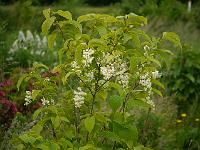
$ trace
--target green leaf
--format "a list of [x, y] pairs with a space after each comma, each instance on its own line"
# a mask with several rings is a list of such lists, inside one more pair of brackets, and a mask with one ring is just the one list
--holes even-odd
[[49, 30], [54, 22], [56, 18], [54, 17], [50, 17], [52, 18], [48, 18], [43, 22], [42, 27], [42, 32], [47, 35]]
[[35, 100], [39, 94], [40, 94], [41, 90], [32, 90], [32, 99]]
[[70, 12], [68, 11], [66, 11], [58, 10], [56, 13], [61, 16], [65, 18], [65, 19], [72, 20], [72, 16]]
[[133, 144], [137, 143], [138, 136], [138, 132], [136, 126], [133, 125], [129, 126], [128, 126], [124, 124], [120, 124], [116, 122], [113, 122], [113, 132], [118, 135], [122, 140], [123, 138], [123, 142], [125, 142], [129, 148], [132, 148]]
[[25, 74], [21, 76], [17, 83], [17, 88], [19, 92], [19, 89], [22, 83], [27, 76], [28, 78], [28, 74]]
[[95, 118], [93, 115], [92, 117], [88, 117], [85, 119], [84, 124], [88, 132], [91, 133], [92, 129], [93, 130], [95, 123]]
[[144, 101], [146, 100], [135, 99], [131, 99], [127, 102], [126, 107], [127, 111], [128, 111], [134, 108], [142, 108], [149, 109], [151, 106]]
[[182, 47], [179, 36], [175, 33], [173, 32], [165, 32], [164, 31], [163, 36], [162, 38], [171, 42], [174, 43], [174, 44], [182, 49]]
[[50, 8], [43, 10], [43, 14], [47, 20], [48, 19], [50, 18]]
[[31, 144], [35, 143], [36, 140], [37, 139], [27, 134], [23, 134], [18, 137], [25, 143], [29, 143]]
[[162, 97], [164, 96], [162, 94], [158, 89], [152, 88], [152, 91], [157, 94], [161, 96]]
[[193, 75], [191, 74], [186, 74], [185, 76], [192, 82], [194, 83], [195, 81], [195, 79]]
[[40, 63], [34, 62], [33, 65], [34, 69], [41, 68], [45, 68], [43, 69], [49, 70], [49, 68], [45, 65]]
[[148, 60], [155, 63], [156, 64], [160, 67], [161, 67], [161, 65], [159, 61], [151, 57], [148, 57]]
[[55, 117], [51, 117], [51, 120], [54, 127], [54, 129], [58, 128], [61, 122], [60, 117], [58, 115]]
[[50, 150], [60, 150], [60, 146], [56, 143], [51, 143], [50, 146]]
[[39, 124], [38, 124], [37, 124], [30, 130], [38, 134], [40, 134], [41, 130], [42, 132], [43, 126]]
[[47, 145], [43, 144], [40, 144], [35, 147], [42, 150], [50, 150], [50, 149]]
[[49, 35], [48, 36], [48, 45], [51, 50], [54, 46], [57, 35], [58, 34], [54, 32]]
[[62, 79], [63, 84], [65, 85], [67, 80], [72, 73], [73, 75], [73, 72], [68, 72]]
[[131, 14], [127, 15], [128, 19], [127, 17], [127, 25], [132, 25], [143, 26], [147, 24], [147, 18], [143, 17], [144, 16], [139, 16], [133, 13], [129, 13]]
[[107, 119], [104, 115], [103, 113], [95, 113], [94, 116], [96, 119], [97, 120], [100, 122], [105, 123], [107, 123]]
[[165, 89], [164, 85], [160, 82], [158, 80], [152, 79], [152, 83], [153, 83], [162, 88], [163, 89]]
[[103, 131], [99, 133], [99, 135], [104, 137], [112, 141], [120, 142], [121, 141], [120, 137], [113, 132], [109, 131]]
[[113, 111], [114, 112], [115, 112], [119, 109], [123, 102], [122, 98], [120, 96], [114, 95], [115, 96], [110, 96], [108, 100], [109, 104]]

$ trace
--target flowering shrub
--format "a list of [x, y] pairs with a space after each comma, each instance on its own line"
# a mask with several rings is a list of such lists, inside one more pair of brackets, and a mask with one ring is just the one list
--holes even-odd
[[[21, 66], [23, 67], [27, 67], [31, 66], [32, 63], [36, 61], [37, 62], [45, 63], [46, 64], [51, 65], [50, 62], [52, 63], [53, 61], [55, 64], [55, 52], [54, 52], [48, 48], [47, 40], [46, 36], [42, 37], [37, 34], [33, 34], [30, 30], [27, 30], [25, 35], [23, 31], [19, 31], [18, 37], [13, 43], [11, 47], [8, 52], [9, 56], [6, 60], [7, 61], [10, 63], [11, 62], [17, 63]], [[44, 56], [46, 59], [46, 61], [43, 61]], [[47, 58], [47, 54], [48, 52], [48, 56]]]
[[57, 76], [43, 76], [42, 73], [50, 68], [42, 64], [33, 64], [33, 71], [28, 74], [24, 74], [19, 80], [17, 86], [19, 90], [21, 84], [32, 79], [33, 81], [33, 90], [27, 92], [25, 99], [25, 106], [40, 100], [43, 104], [43, 107], [34, 112], [33, 119], [37, 119], [37, 124], [30, 130], [21, 134], [18, 138], [16, 149], [51, 149], [86, 150], [116, 149], [120, 150], [127, 149], [149, 149], [144, 147], [138, 143], [138, 134], [132, 109], [136, 106], [141, 107], [145, 107], [154, 109], [154, 103], [152, 97], [154, 93], [162, 95], [159, 89], [164, 87], [158, 80], [160, 74], [157, 69], [160, 65], [160, 54], [169, 53], [169, 51], [162, 49], [162, 42], [166, 40], [174, 42], [177, 46], [181, 46], [178, 36], [174, 33], [164, 33], [162, 38], [151, 37], [140, 28], [147, 23], [146, 18], [132, 14], [115, 17], [104, 14], [89, 14], [81, 16], [74, 20], [69, 12], [60, 10], [52, 13], [49, 9], [44, 11], [45, 20], [42, 26], [42, 31], [48, 35], [48, 45], [52, 46], [57, 36], [61, 36], [63, 40], [63, 47], [58, 51], [59, 59], [59, 64], [53, 69], [53, 73], [57, 73]]

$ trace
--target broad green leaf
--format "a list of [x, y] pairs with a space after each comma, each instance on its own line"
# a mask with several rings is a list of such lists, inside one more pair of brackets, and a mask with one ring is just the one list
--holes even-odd
[[42, 27], [42, 32], [46, 35], [47, 35], [49, 30], [54, 22], [56, 18], [54, 17], [50, 17], [52, 18], [48, 18], [43, 22]]
[[128, 111], [134, 108], [142, 108], [149, 109], [151, 106], [145, 102], [145, 100], [134, 99], [130, 99], [130, 101], [129, 99], [126, 105], [126, 107], [127, 111]]
[[43, 10], [43, 14], [47, 20], [48, 19], [50, 18], [50, 8], [48, 9]]
[[195, 81], [195, 79], [193, 75], [188, 73], [188, 74], [185, 75], [190, 81], [194, 83]]
[[60, 120], [68, 123], [69, 122], [71, 122], [65, 117], [60, 117]]
[[25, 75], [22, 75], [19, 79], [17, 83], [17, 88], [19, 92], [19, 89], [22, 83], [25, 79], [27, 76], [28, 78], [28, 74], [23, 74]]
[[95, 113], [94, 116], [96, 119], [97, 120], [100, 122], [105, 123], [107, 123], [107, 119], [104, 115], [103, 113]]
[[99, 133], [99, 135], [108, 139], [112, 141], [120, 142], [121, 141], [120, 137], [113, 132], [109, 131], [103, 131]]
[[162, 94], [158, 89], [152, 88], [152, 91], [157, 94], [161, 96], [162, 97], [164, 96]]
[[58, 128], [61, 122], [60, 117], [58, 115], [55, 117], [51, 117], [51, 120], [54, 127], [54, 129]]
[[139, 16], [133, 13], [129, 13], [131, 14], [127, 15], [127, 25], [132, 25], [143, 26], [147, 24], [147, 18], [143, 17], [144, 16]]
[[56, 143], [51, 143], [49, 147], [50, 147], [50, 150], [60, 150], [60, 146]]
[[70, 76], [70, 75], [74, 73], [72, 72], [68, 72], [62, 79], [63, 84], [65, 85], [67, 81], [67, 80]]
[[49, 69], [46, 65], [39, 63], [35, 63], [37, 62], [33, 63], [33, 67], [36, 69], [39, 68], [45, 68], [43, 69], [49, 70]]
[[95, 118], [93, 115], [92, 117], [88, 117], [85, 119], [84, 124], [88, 132], [91, 133], [92, 129], [93, 130], [95, 123]]
[[164, 85], [160, 82], [158, 80], [152, 79], [152, 83], [153, 83], [162, 88], [163, 89], [165, 89]]
[[181, 42], [179, 37], [176, 33], [172, 32], [164, 32], [163, 35], [162, 39], [163, 38], [165, 40], [167, 40], [173, 43], [177, 46], [181, 48], [182, 50], [182, 47]]
[[34, 125], [36, 126], [32, 126], [34, 127], [30, 130], [32, 131], [36, 133], [36, 134], [40, 134], [41, 130], [42, 132], [43, 126], [39, 124]]
[[54, 46], [57, 35], [57, 33], [53, 32], [55, 33], [50, 33], [52, 34], [48, 35], [48, 45], [51, 50]]
[[150, 62], [154, 62], [156, 64], [160, 67], [161, 67], [161, 65], [159, 61], [151, 57], [148, 57], [148, 59]]
[[36, 139], [33, 137], [27, 134], [23, 134], [18, 137], [25, 143], [29, 143], [31, 144], [35, 143]]
[[79, 150], [103, 150], [100, 148], [98, 148], [91, 144], [88, 144], [84, 146], [79, 148]]
[[35, 147], [42, 150], [50, 150], [49, 146], [48, 146], [45, 144], [40, 144]]
[[123, 100], [120, 96], [114, 95], [115, 96], [110, 96], [108, 100], [109, 104], [113, 111], [114, 112], [116, 112], [120, 107], [121, 105], [122, 107]]
[[39, 94], [40, 94], [41, 90], [32, 90], [32, 99], [35, 100]]
[[138, 136], [138, 132], [136, 126], [133, 125], [129, 126], [128, 126], [124, 124], [120, 124], [116, 122], [113, 122], [113, 132], [118, 135], [122, 140], [123, 138], [123, 142], [125, 142], [129, 148], [132, 148], [133, 144], [137, 143]]
[[66, 11], [58, 10], [56, 13], [61, 16], [65, 18], [65, 19], [72, 20], [72, 16], [70, 12], [68, 11]]

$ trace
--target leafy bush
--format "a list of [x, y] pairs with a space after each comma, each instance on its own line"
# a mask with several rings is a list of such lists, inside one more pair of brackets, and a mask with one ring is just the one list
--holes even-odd
[[52, 71], [58, 75], [46, 77], [40, 74], [49, 68], [42, 64], [35, 64], [33, 70], [28, 74], [24, 74], [19, 80], [17, 85], [18, 89], [23, 82], [32, 79], [33, 83], [33, 91], [26, 91], [25, 106], [39, 101], [44, 105], [34, 113], [33, 119], [40, 118], [32, 129], [20, 135], [15, 141], [15, 149], [31, 149], [35, 148], [46, 149], [54, 148], [55, 149], [112, 149], [131, 149], [135, 148], [148, 150], [150, 148], [145, 148], [138, 143], [138, 133], [135, 118], [131, 112], [134, 106], [141, 107], [154, 108], [154, 103], [152, 99], [153, 93], [162, 95], [158, 88], [163, 88], [163, 86], [158, 80], [160, 73], [156, 70], [160, 65], [159, 60], [160, 54], [169, 52], [162, 49], [160, 42], [167, 40], [171, 41], [180, 47], [180, 42], [176, 33], [164, 33], [162, 38], [158, 38], [151, 37], [141, 30], [141, 26], [145, 25], [147, 21], [144, 17], [133, 14], [115, 17], [104, 14], [91, 14], [80, 16], [77, 20], [73, 20], [70, 13], [66, 11], [51, 12], [50, 9], [44, 11], [45, 20], [42, 26], [43, 33], [48, 34], [48, 44], [52, 46], [57, 36], [61, 35], [63, 39], [63, 47], [59, 51], [59, 64]]
[[199, 52], [199, 51], [189, 46], [184, 46], [183, 51], [179, 54], [177, 54], [177, 58], [173, 60], [171, 67], [171, 73], [168, 79], [169, 83], [169, 85], [168, 83], [170, 93], [175, 95], [176, 104], [178, 105], [179, 114], [187, 112], [194, 120], [194, 117], [198, 117], [200, 113], [199, 110], [199, 99], [200, 75], [199, 77], [200, 69]]

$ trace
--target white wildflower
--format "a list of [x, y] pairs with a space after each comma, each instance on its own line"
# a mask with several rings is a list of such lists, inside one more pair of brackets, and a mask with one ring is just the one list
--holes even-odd
[[51, 80], [49, 79], [51, 78], [47, 77], [43, 80], [49, 82]]
[[35, 39], [37, 44], [37, 48], [41, 48], [42, 46], [42, 44], [40, 36], [37, 34], [36, 33]]
[[23, 32], [24, 31], [19, 31], [18, 37], [18, 41], [21, 42], [25, 42], [26, 40], [25, 36]]
[[29, 105], [32, 101], [32, 92], [28, 91], [26, 91], [25, 102], [24, 106], [25, 104], [25, 106]]
[[26, 33], [26, 41], [29, 42], [33, 42], [34, 40], [34, 39], [33, 35], [30, 30], [27, 30]]
[[9, 52], [9, 53], [13, 53], [17, 51], [19, 48], [18, 44], [18, 40], [15, 40], [12, 45], [12, 47]]
[[47, 47], [47, 37], [45, 35], [42, 40], [42, 43], [43, 47]]
[[84, 65], [88, 67], [92, 62], [92, 61], [94, 58], [92, 55], [94, 54], [94, 50], [90, 48], [89, 48], [85, 50], [83, 50], [83, 56], [84, 60], [83, 61]]
[[86, 93], [82, 91], [81, 87], [78, 87], [77, 90], [74, 90], [74, 99], [73, 97], [74, 103], [76, 108], [80, 108], [82, 105], [83, 103], [84, 105], [84, 96], [86, 96]]
[[73, 61], [71, 64], [72, 70], [76, 72], [77, 74], [81, 74], [82, 70], [81, 72], [80, 67], [76, 61]]
[[111, 77], [115, 75], [115, 69], [114, 65], [110, 64], [112, 65], [103, 66], [105, 67], [100, 67], [101, 73], [102, 73], [104, 77], [102, 77], [106, 80], [109, 80]]
[[94, 79], [94, 72], [88, 72], [90, 73], [85, 73], [86, 78], [87, 76], [87, 81], [90, 81]]
[[123, 88], [126, 88], [128, 85], [129, 81], [129, 77], [127, 73], [123, 74], [119, 74], [121, 75], [117, 76], [116, 80], [117, 80], [119, 84], [121, 84]]
[[44, 105], [47, 105], [49, 106], [50, 105], [50, 101], [46, 99], [44, 97], [41, 99], [42, 105], [46, 106]]
[[148, 45], [145, 45], [144, 48], [145, 51], [148, 51], [150, 49]]
[[144, 86], [144, 90], [146, 91], [152, 88], [151, 87], [152, 85], [150, 75], [149, 77], [148, 73], [145, 74], [141, 76], [140, 75], [140, 79], [139, 83], [143, 86]]
[[152, 76], [155, 80], [156, 79], [161, 77], [161, 73], [158, 72], [160, 71], [155, 70], [157, 71], [152, 72]]

